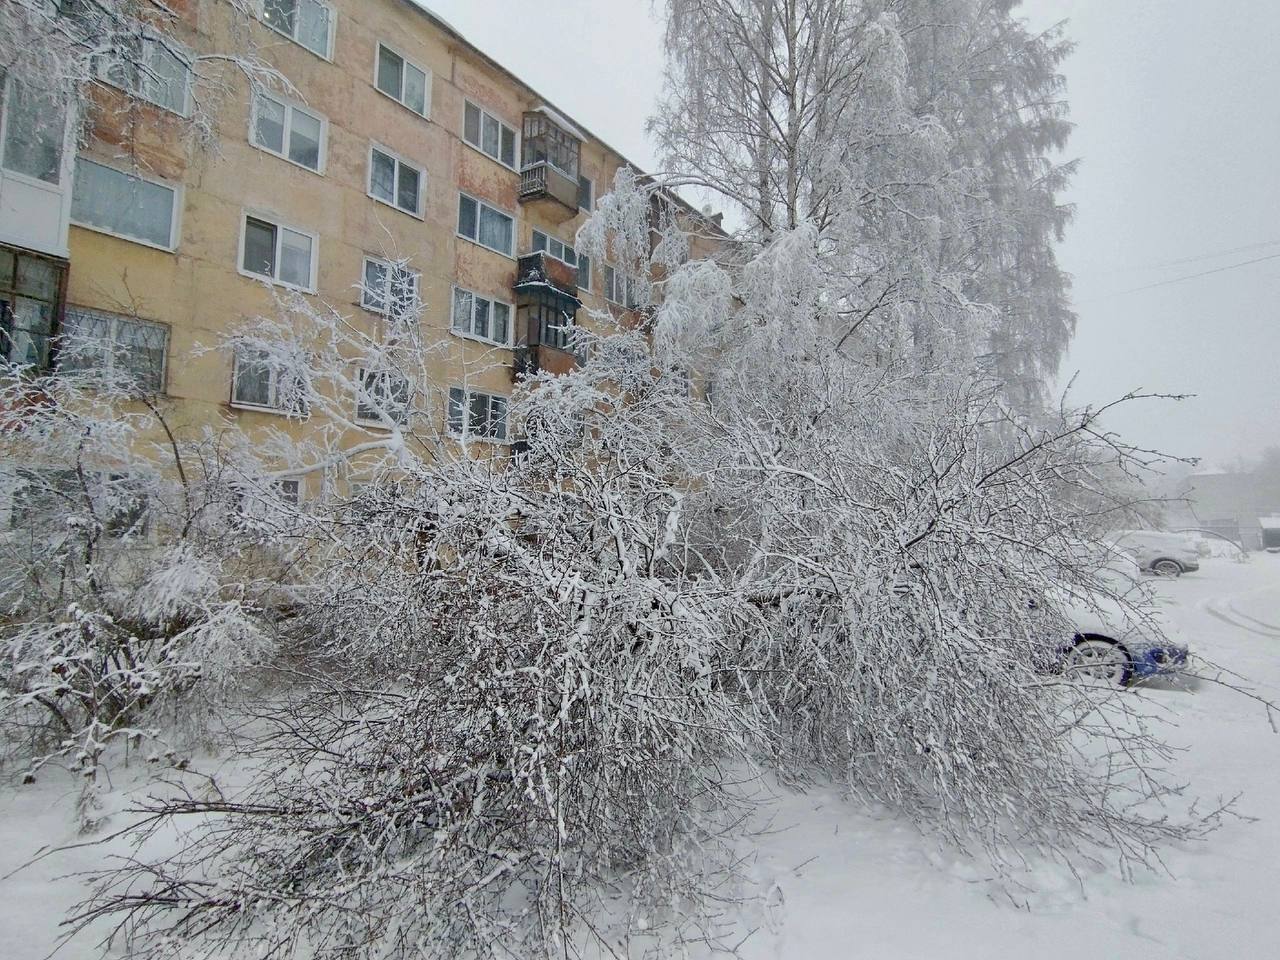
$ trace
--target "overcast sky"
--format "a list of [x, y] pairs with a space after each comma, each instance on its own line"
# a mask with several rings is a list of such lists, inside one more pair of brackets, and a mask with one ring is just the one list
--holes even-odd
[[[1067, 199], [1077, 206], [1077, 217], [1060, 254], [1074, 278], [1080, 329], [1063, 375], [1078, 374], [1072, 398], [1097, 404], [1133, 388], [1198, 395], [1182, 403], [1148, 402], [1117, 413], [1109, 423], [1131, 439], [1218, 465], [1280, 443], [1280, 8], [1275, 0], [1024, 0], [1023, 15], [1039, 28], [1064, 19], [1079, 48], [1065, 67], [1076, 132], [1067, 154], [1081, 159], [1081, 171]], [[557, 0], [534, 7], [511, 0], [426, 0], [429, 6], [585, 126], [643, 167], [655, 166], [643, 128], [658, 91], [661, 72], [660, 28], [650, 15], [650, 0]]]

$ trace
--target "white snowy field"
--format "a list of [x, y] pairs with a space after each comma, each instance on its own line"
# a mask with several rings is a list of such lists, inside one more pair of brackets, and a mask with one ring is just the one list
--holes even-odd
[[[867, 957], [900, 960], [1034, 956], [1042, 960], [1155, 956], [1199, 960], [1280, 956], [1280, 736], [1272, 732], [1261, 707], [1227, 688], [1204, 682], [1154, 685], [1124, 695], [1146, 696], [1172, 719], [1171, 739], [1182, 748], [1174, 769], [1208, 800], [1243, 793], [1238, 811], [1256, 821], [1231, 820], [1204, 842], [1165, 850], [1166, 875], [1145, 875], [1128, 884], [1106, 870], [1086, 876], [1084, 889], [1062, 870], [1037, 868], [1017, 903], [991, 883], [984, 865], [941, 852], [901, 821], [873, 816], [826, 790], [780, 796], [770, 811], [772, 832], [748, 841], [754, 857], [747, 868], [767, 904], [740, 950], [745, 960], [830, 960]], [[58, 919], [81, 890], [74, 873], [100, 863], [105, 851], [96, 847], [75, 848], [13, 873], [45, 846], [76, 842], [74, 784], [51, 774], [38, 787], [0, 790], [0, 955], [10, 960], [46, 958], [55, 943]], [[1280, 556], [1255, 555], [1248, 565], [1210, 559], [1199, 573], [1157, 584], [1194, 651], [1250, 679], [1260, 694], [1280, 701]], [[70, 945], [57, 956], [70, 960], [98, 956], [91, 942]]]

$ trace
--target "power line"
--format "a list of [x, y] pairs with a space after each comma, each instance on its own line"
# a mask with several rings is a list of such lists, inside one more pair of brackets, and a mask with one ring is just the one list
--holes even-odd
[[1273, 240], [1244, 245], [1228, 249], [1204, 253], [1151, 263], [1114, 266], [1105, 269], [1088, 271], [1093, 276], [1137, 273], [1162, 270], [1169, 268], [1218, 259], [1280, 246], [1280, 240]]
[[1109, 296], [1122, 296], [1185, 282], [1191, 280], [1234, 270], [1264, 262], [1280, 259], [1280, 252], [1234, 264], [1192, 274], [1173, 278], [1117, 292]]
[[1280, 245], [1280, 240], [1275, 240], [1251, 244], [1213, 253], [1209, 253], [1161, 262], [1140, 269], [1162, 269], [1167, 267], [1180, 266], [1263, 249]]

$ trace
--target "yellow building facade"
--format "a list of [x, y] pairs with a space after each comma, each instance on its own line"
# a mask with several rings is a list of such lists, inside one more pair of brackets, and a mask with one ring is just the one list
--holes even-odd
[[[438, 348], [437, 382], [491, 400], [496, 421], [521, 369], [564, 369], [573, 362], [552, 319], [577, 308], [578, 323], [594, 308], [629, 322], [624, 281], [605, 263], [589, 263], [572, 249], [576, 232], [625, 159], [460, 36], [451, 26], [409, 0], [268, 0], [258, 21], [233, 22], [227, 3], [191, 0], [176, 4], [179, 44], [143, 44], [144, 72], [103, 77], [91, 133], [77, 149], [69, 124], [59, 153], [55, 137], [0, 152], [0, 304], [7, 304], [9, 353], [20, 352], [22, 331], [92, 329], [115, 340], [118, 363], [136, 355], [180, 427], [236, 422], [250, 430], [265, 423], [303, 431], [281, 419], [270, 377], [220, 343], [245, 318], [276, 312], [275, 295], [299, 293], [375, 329], [395, 322], [396, 305], [410, 290], [423, 305], [422, 334]], [[288, 84], [256, 85], [233, 67], [210, 72], [197, 59], [237, 49], [244, 39]], [[22, 136], [13, 84], [7, 85], [1, 140]], [[191, 116], [215, 115], [217, 136], [205, 142], [190, 137]], [[39, 275], [52, 313], [18, 280], [18, 273]], [[445, 404], [420, 412], [449, 427]], [[680, 204], [712, 236], [719, 226]], [[511, 430], [489, 424], [493, 439], [511, 440]], [[41, 348], [26, 346], [33, 362]]]

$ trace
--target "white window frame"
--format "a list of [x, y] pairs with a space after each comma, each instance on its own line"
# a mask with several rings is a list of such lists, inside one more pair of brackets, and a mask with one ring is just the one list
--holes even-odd
[[[329, 121], [324, 115], [280, 96], [259, 90], [252, 98], [249, 121], [249, 141], [252, 146], [309, 172], [324, 177], [327, 162], [327, 144], [329, 132]], [[306, 114], [320, 121], [321, 126], [318, 161], [318, 166], [314, 169], [292, 159], [288, 154], [289, 136], [295, 111]], [[285, 109], [283, 152], [279, 152], [258, 141], [258, 127], [257, 123], [260, 98], [266, 98], [274, 101]]]
[[[242, 208], [240, 219], [240, 236], [236, 262], [237, 270], [241, 275], [260, 282], [266, 282], [272, 285], [314, 294], [316, 289], [319, 255], [319, 235], [282, 220], [276, 215], [258, 209]], [[250, 218], [271, 224], [277, 228], [275, 247], [275, 266], [277, 273], [280, 268], [282, 235], [279, 231], [283, 228], [310, 238], [312, 242], [311, 251], [310, 273], [307, 286], [303, 286], [268, 275], [247, 270], [244, 266], [245, 245], [247, 229], [247, 220]]]
[[[516, 259], [514, 255], [518, 220], [513, 214], [464, 191], [458, 191], [459, 202], [455, 211], [455, 230], [456, 236], [480, 247], [510, 259]], [[481, 211], [482, 207], [506, 217], [511, 221], [511, 250], [505, 251], [486, 245], [479, 240]], [[476, 205], [476, 237], [470, 237], [460, 232], [460, 206], [462, 197], [472, 200]]]
[[407, 393], [402, 419], [395, 421], [397, 427], [407, 427], [414, 413], [412, 385], [408, 378], [395, 371], [386, 370], [380, 371], [361, 366], [357, 371], [357, 380], [355, 418], [357, 423], [390, 430], [382, 419], [363, 416], [361, 410], [361, 391], [370, 392], [370, 388], [366, 384], [366, 378], [371, 376], [384, 379], [388, 382], [395, 378], [403, 382]]
[[[596, 202], [596, 188], [594, 179], [586, 176], [580, 172], [579, 175], [580, 181], [585, 180], [590, 186], [590, 205], [587, 207], [582, 207], [579, 202], [578, 208], [579, 212], [585, 212], [589, 213], [594, 210]], [[581, 192], [581, 182], [579, 188], [579, 201]]]
[[[520, 160], [520, 131], [475, 101], [464, 98], [462, 124], [462, 141], [473, 149], [507, 169], [518, 172]], [[490, 154], [483, 148], [483, 133], [485, 116], [499, 124], [499, 139], [498, 156]], [[474, 142], [466, 137], [466, 112], [468, 104], [480, 113], [480, 142]], [[513, 143], [513, 160], [510, 165], [501, 159], [501, 132], [503, 128], [511, 132]]]
[[[514, 336], [516, 309], [513, 303], [484, 295], [465, 287], [454, 285], [451, 290], [449, 309], [449, 323], [451, 333], [462, 338], [500, 347], [510, 347]], [[495, 304], [504, 305], [508, 311], [506, 340], [499, 340], [474, 333], [476, 300], [484, 300], [490, 304], [490, 330], [493, 324], [493, 308]], [[456, 297], [459, 292], [472, 296], [472, 307], [468, 330], [462, 330], [455, 326], [454, 312]]]
[[[181, 223], [184, 199], [184, 187], [180, 184], [173, 184], [132, 173], [94, 159], [77, 155], [75, 162], [89, 163], [142, 182], [168, 190], [173, 194], [173, 212], [170, 228], [170, 243], [166, 246], [159, 245], [150, 240], [121, 233], [111, 229], [77, 220], [72, 213], [70, 222], [82, 228], [154, 249], [170, 253], [176, 252], [181, 232]], [[70, 193], [74, 199], [74, 165]], [[74, 211], [74, 201], [70, 207]]]
[[[367, 196], [379, 203], [420, 220], [425, 220], [425, 202], [427, 173], [425, 168], [395, 152], [375, 141], [370, 144], [368, 156], [368, 172], [366, 180]], [[398, 197], [400, 170], [402, 166], [408, 167], [418, 173], [417, 207], [414, 211], [407, 210], [395, 203], [372, 193], [374, 152], [384, 155], [395, 162], [393, 196]]]
[[328, 11], [328, 26], [326, 48], [323, 53], [315, 50], [301, 42], [295, 35], [284, 32], [268, 21], [266, 17], [265, 6], [265, 0], [257, 0], [257, 9], [259, 17], [265, 27], [277, 34], [284, 37], [308, 52], [327, 61], [332, 61], [335, 40], [337, 20], [337, 12], [335, 7], [330, 3], [317, 0], [317, 5], [325, 7]]
[[64, 337], [68, 323], [67, 319], [74, 315], [81, 315], [105, 321], [110, 324], [110, 335], [103, 343], [102, 357], [104, 362], [85, 369], [102, 369], [110, 374], [118, 369], [116, 361], [116, 346], [122, 325], [131, 325], [156, 329], [163, 332], [163, 345], [156, 389], [157, 396], [166, 393], [169, 354], [172, 335], [170, 325], [163, 323], [114, 313], [93, 308], [68, 305], [64, 313], [63, 332]]
[[[534, 228], [531, 232], [531, 248], [536, 252], [545, 252], [547, 256], [573, 268], [581, 280], [581, 259], [585, 257], [588, 263], [588, 270], [587, 283], [578, 285], [579, 289], [590, 291], [591, 287], [592, 271], [594, 267], [591, 258], [579, 253], [572, 245], [540, 229]], [[557, 256], [551, 248], [553, 242], [561, 245], [562, 250], [574, 251], [575, 261], [568, 261], [564, 254]], [[538, 250], [537, 239], [540, 235], [545, 241], [542, 251]]]
[[115, 82], [110, 76], [111, 67], [120, 65], [118, 61], [112, 62], [105, 58], [99, 61], [96, 73], [103, 82], [131, 97], [141, 100], [169, 113], [185, 118], [192, 116], [195, 77], [193, 63], [195, 58], [188, 47], [158, 33], [150, 28], [144, 27], [138, 37], [142, 50], [151, 50], [159, 47], [183, 61], [187, 68], [183, 94], [182, 109], [177, 111], [148, 95], [146, 88], [153, 78], [143, 71], [155, 71], [149, 62], [145, 66], [134, 66], [139, 72], [138, 77], [141, 89], [133, 89]]
[[[393, 272], [402, 271], [412, 279], [413, 293], [415, 304], [421, 304], [421, 273], [403, 267], [384, 258], [366, 254], [362, 259], [360, 280], [357, 286], [360, 294], [359, 300], [361, 308], [369, 312], [395, 320], [400, 320], [391, 308], [392, 300], [390, 288]], [[367, 281], [367, 268], [370, 263], [381, 266], [386, 272], [387, 289], [382, 292], [386, 305], [379, 307], [376, 302], [370, 302]]]
[[[429, 119], [432, 111], [433, 76], [432, 71], [423, 66], [394, 46], [379, 39], [375, 52], [373, 81], [373, 87], [378, 93], [399, 104], [415, 116]], [[381, 61], [381, 51], [384, 49], [398, 57], [404, 65], [413, 67], [424, 75], [424, 109], [421, 113], [407, 103], [403, 98], [406, 84], [403, 70], [400, 79], [401, 97], [396, 97], [379, 87], [379, 69]]]
[[[452, 386], [447, 389], [445, 400], [446, 430], [450, 435], [463, 440], [502, 444], [511, 444], [510, 411], [510, 397], [481, 390], [475, 390], [462, 386]], [[485, 396], [489, 402], [489, 409], [492, 410], [492, 400], [497, 399], [503, 401], [503, 411], [502, 426], [504, 435], [500, 437], [481, 434], [473, 434], [471, 430], [470, 417], [471, 401], [474, 396]], [[461, 392], [463, 396], [462, 404], [463, 420], [461, 432], [454, 429], [450, 418], [450, 406], [452, 402], [452, 395], [455, 390]]]

